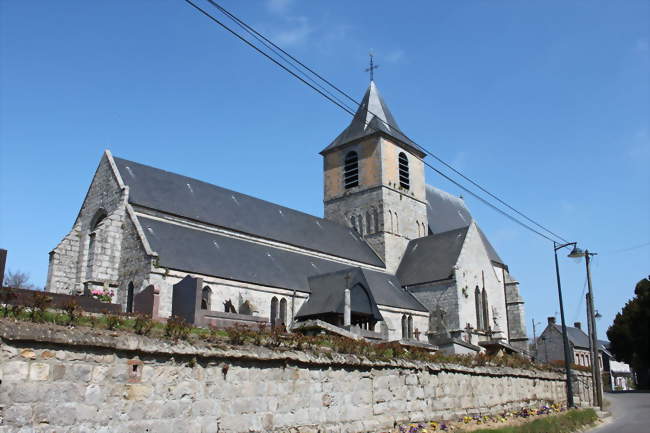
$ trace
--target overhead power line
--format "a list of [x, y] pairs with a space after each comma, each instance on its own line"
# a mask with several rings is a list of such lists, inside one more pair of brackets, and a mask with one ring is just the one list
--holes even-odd
[[[354, 117], [356, 112], [338, 97], [318, 83], [305, 72], [311, 74], [352, 102], [358, 107], [360, 103], [324, 77], [284, 50], [213, 0], [206, 0], [212, 5], [256, 40], [270, 50], [289, 66], [284, 65], [250, 41], [190, 0], [183, 0], [187, 3], [250, 47], [302, 82], [349, 114]], [[507, 208], [552, 236], [564, 242], [568, 242], [563, 238], [513, 207], [449, 164], [441, 158], [417, 143], [411, 140], [416, 147], [424, 153], [431, 156], [446, 167]], [[532, 232], [552, 242], [555, 240], [516, 218], [463, 185], [424, 160], [424, 164], [449, 181], [504, 216]], [[406, 136], [396, 125], [392, 125], [370, 111], [371, 115], [389, 127]], [[366, 121], [366, 125], [372, 128], [368, 121]], [[296, 65], [300, 66], [304, 71], [300, 70]], [[297, 71], [293, 72], [289, 67]]]
[[[294, 62], [335, 90], [352, 102], [358, 107], [361, 103], [341, 89], [295, 57], [277, 45], [239, 18], [213, 0], [206, 0], [257, 40], [281, 57], [284, 61], [293, 65]], [[531, 223], [566, 243], [568, 241], [560, 236], [511, 206], [499, 197], [492, 193], [439, 157], [431, 151], [409, 138], [423, 153], [431, 156], [446, 167], [482, 191]], [[403, 135], [407, 136], [397, 125], [393, 125], [376, 115], [372, 111], [368, 110], [373, 116], [390, 128], [396, 130]], [[470, 194], [475, 195], [467, 190]]]

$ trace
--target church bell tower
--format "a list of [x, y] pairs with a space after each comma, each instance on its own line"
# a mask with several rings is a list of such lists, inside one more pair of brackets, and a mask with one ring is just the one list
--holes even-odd
[[369, 244], [384, 261], [389, 272], [396, 272], [409, 240], [427, 235], [427, 215], [424, 168], [423, 159], [425, 155], [400, 129], [380, 94], [375, 83], [371, 81], [357, 112], [349, 125], [330, 145], [320, 152], [324, 159], [324, 196], [325, 218], [353, 227]]

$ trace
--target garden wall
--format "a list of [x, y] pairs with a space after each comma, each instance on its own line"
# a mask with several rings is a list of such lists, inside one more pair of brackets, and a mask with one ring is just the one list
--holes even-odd
[[[503, 367], [469, 367], [397, 360], [390, 362], [373, 362], [353, 356], [333, 353], [319, 356], [301, 352], [272, 350], [259, 347], [216, 348], [142, 337], [132, 334], [86, 329], [76, 329], [0, 320], [0, 362], [2, 376], [0, 386], [0, 432], [79, 432], [132, 433], [288, 431], [297, 432], [354, 432], [387, 430], [400, 422], [452, 419], [468, 414], [486, 414], [564, 399], [564, 384], [561, 374]], [[586, 403], [591, 391], [581, 386], [577, 400]], [[586, 384], [590, 378], [581, 373], [579, 384]]]

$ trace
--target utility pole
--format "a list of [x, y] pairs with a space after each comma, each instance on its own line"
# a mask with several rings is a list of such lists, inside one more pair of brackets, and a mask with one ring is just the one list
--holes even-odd
[[538, 358], [538, 342], [536, 336], [536, 327], [535, 319], [533, 318], [531, 319], [532, 323], [533, 333], [533, 338], [535, 350], [535, 354], [534, 358], [535, 362]]
[[594, 305], [594, 300], [591, 277], [590, 264], [591, 256], [596, 255], [596, 253], [590, 253], [588, 249], [584, 251], [587, 275], [588, 289], [587, 300], [589, 317], [588, 318], [590, 326], [590, 340], [592, 364], [592, 374], [594, 382], [596, 401], [595, 401], [600, 409], [603, 410], [602, 381], [599, 362], [597, 334]]
[[568, 338], [565, 319], [561, 286], [561, 282], [559, 268], [557, 253], [558, 250], [572, 244], [574, 248], [572, 252], [569, 256], [578, 248], [576, 242], [559, 245], [554, 241], [554, 250], [557, 284], [562, 330], [563, 347], [564, 357], [564, 363], [566, 378], [567, 408], [571, 408], [575, 407], [574, 403], [573, 386], [573, 381], [571, 369], [571, 354], [569, 346]]

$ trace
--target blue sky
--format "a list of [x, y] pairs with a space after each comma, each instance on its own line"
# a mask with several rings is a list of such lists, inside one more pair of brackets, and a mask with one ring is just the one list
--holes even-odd
[[[372, 48], [380, 65], [375, 80], [401, 127], [409, 136], [511, 203], [570, 240], [599, 253], [594, 261], [593, 274], [601, 337], [626, 300], [632, 297], [635, 283], [650, 273], [650, 118], [648, 1], [410, 1], [222, 1], [224, 5], [359, 99], [367, 87], [367, 52]], [[9, 249], [8, 268], [29, 272], [37, 285], [46, 283], [47, 254], [70, 229], [104, 148], [116, 155], [172, 171], [322, 216], [322, 162], [318, 153], [349, 123], [349, 116], [240, 43], [180, 0], [91, 2], [67, 0], [26, 2], [6, 0], [0, 2], [0, 247]], [[552, 246], [468, 196], [465, 201], [521, 284], [529, 318], [541, 322], [558, 311]], [[567, 321], [584, 320], [584, 265], [561, 256]], [[429, 170], [428, 183], [460, 195], [460, 190]]]

